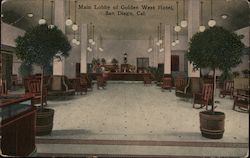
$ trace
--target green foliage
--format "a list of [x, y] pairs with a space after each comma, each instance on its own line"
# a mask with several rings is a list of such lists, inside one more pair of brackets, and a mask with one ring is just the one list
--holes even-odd
[[249, 75], [249, 70], [247, 69], [243, 70], [242, 69], [242, 73], [247, 75], [248, 73]]
[[231, 80], [233, 78], [233, 74], [228, 70], [224, 70], [220, 76], [219, 79], [222, 84], [225, 80]]
[[60, 59], [61, 56], [67, 57], [69, 55], [68, 52], [71, 48], [71, 46], [67, 38], [63, 33], [63, 32], [56, 27], [49, 29], [47, 24], [43, 25], [39, 25], [32, 28], [28, 30], [27, 31], [24, 36], [20, 36], [15, 40], [16, 44], [16, 53], [17, 57], [23, 61], [36, 64], [42, 67], [43, 67], [52, 62], [53, 58], [56, 57]]
[[243, 53], [244, 44], [240, 41], [240, 37], [236, 34], [225, 29], [221, 27], [216, 26], [206, 30], [203, 32], [196, 33], [191, 39], [188, 53], [186, 55], [187, 59], [193, 63], [196, 69], [197, 68], [204, 68], [208, 67], [212, 69], [219, 68], [217, 69], [224, 70], [228, 70], [231, 68], [236, 66], [241, 63], [241, 57]]
[[157, 67], [159, 68], [155, 67], [148, 67], [148, 70], [153, 74], [155, 81], [161, 81], [162, 78], [164, 74], [164, 70], [163, 67]]
[[19, 75], [23, 77], [24, 78], [26, 78], [32, 74], [33, 70], [33, 68], [31, 64], [26, 62], [22, 62], [22, 63], [19, 68], [18, 71]]
[[237, 71], [235, 71], [232, 73], [234, 78], [236, 78], [240, 76], [240, 73]]
[[111, 63], [115, 65], [118, 64], [118, 60], [114, 58], [113, 58], [111, 62]]
[[103, 65], [107, 63], [106, 62], [105, 58], [102, 58], [101, 61]]

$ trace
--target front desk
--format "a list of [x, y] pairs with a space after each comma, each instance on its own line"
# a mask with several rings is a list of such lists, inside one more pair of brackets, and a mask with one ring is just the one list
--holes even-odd
[[[148, 75], [151, 73], [141, 73], [125, 72], [109, 72], [104, 74], [107, 75], [108, 80], [112, 80], [127, 81], [141, 81], [145, 80], [143, 78], [144, 75]], [[93, 79], [97, 79], [96, 78], [97, 75], [101, 75], [101, 73], [91, 73]]]
[[1, 148], [2, 154], [6, 155], [15, 156], [28, 156], [35, 152], [36, 149], [35, 144], [35, 128], [36, 112], [36, 108], [31, 103], [32, 95], [11, 95], [9, 96], [0, 96], [0, 100], [1, 132]]

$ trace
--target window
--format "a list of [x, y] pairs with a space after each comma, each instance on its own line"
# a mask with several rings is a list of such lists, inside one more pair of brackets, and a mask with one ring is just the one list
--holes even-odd
[[146, 72], [146, 70], [149, 66], [149, 58], [137, 58], [137, 72], [140, 73], [141, 72], [142, 73]]

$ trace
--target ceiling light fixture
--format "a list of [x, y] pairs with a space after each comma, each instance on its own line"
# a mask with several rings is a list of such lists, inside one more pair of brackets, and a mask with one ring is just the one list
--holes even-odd
[[68, 7], [69, 5], [68, 10], [68, 17], [65, 23], [66, 23], [67, 27], [68, 26], [72, 25], [73, 22], [72, 21], [70, 18], [70, 0], [68, 0]]
[[200, 19], [201, 25], [199, 26], [199, 30], [200, 32], [204, 32], [205, 30], [205, 26], [203, 24], [203, 1], [201, 1], [200, 4]]
[[101, 35], [99, 38], [100, 44], [99, 51], [103, 52], [102, 44], [103, 40]]
[[160, 41], [160, 28], [161, 27], [157, 26], [157, 38], [158, 42], [157, 40], [156, 44], [158, 47], [160, 44], [159, 39]]
[[44, 18], [44, 0], [42, 0], [42, 15], [41, 20], [40, 18], [38, 22], [39, 24], [40, 25], [47, 23], [46, 22], [46, 20]]
[[174, 28], [176, 27], [173, 27], [173, 33], [172, 40], [173, 38], [171, 45], [174, 47], [176, 44], [174, 35], [175, 31]]
[[27, 13], [27, 15], [30, 19], [31, 18], [33, 17], [33, 13]]
[[180, 27], [178, 22], [179, 18], [178, 12], [179, 2], [178, 1], [176, 2], [177, 10], [176, 23], [176, 25], [174, 29], [176, 32], [180, 32], [181, 31], [181, 27]]
[[53, 23], [53, 19], [54, 15], [53, 17], [53, 11], [54, 1], [51, 1], [51, 17], [50, 21], [51, 19], [50, 24], [48, 27], [48, 28], [53, 29], [55, 27]]
[[78, 29], [78, 25], [76, 23], [76, 11], [77, 5], [77, 1], [75, 1], [75, 11], [74, 24], [72, 26], [73, 31], [77, 31]]
[[93, 45], [95, 45], [94, 34], [95, 26], [93, 24], [92, 29], [92, 37], [93, 39], [91, 40], [94, 40], [90, 43]]
[[228, 17], [228, 15], [226, 14], [222, 14], [221, 17], [223, 19], [227, 19]]
[[187, 28], [187, 21], [185, 17], [185, 0], [183, 0], [183, 20], [181, 22], [181, 27], [185, 28], [186, 26]]
[[176, 38], [175, 43], [178, 44], [179, 44], [180, 40], [179, 42], [178, 33], [177, 31], [176, 34]]
[[148, 53], [152, 52], [153, 48], [152, 50], [152, 36], [150, 36], [149, 39], [149, 44], [148, 42], [149, 46], [147, 51], [150, 52]]
[[213, 2], [214, 1], [210, 0], [211, 4], [210, 10], [210, 14], [211, 16], [209, 22], [208, 20], [208, 24], [211, 28], [212, 27], [216, 25], [216, 22], [213, 18], [213, 11], [212, 13], [213, 9]]

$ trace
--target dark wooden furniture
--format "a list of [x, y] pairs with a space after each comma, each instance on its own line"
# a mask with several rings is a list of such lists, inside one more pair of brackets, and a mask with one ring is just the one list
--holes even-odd
[[1, 80], [0, 91], [0, 97], [2, 95], [6, 95], [8, 93], [6, 80]]
[[21, 95], [19, 96], [0, 96], [0, 104], [2, 121], [1, 122], [1, 148], [2, 154], [12, 156], [23, 156], [21, 157], [31, 156], [36, 151], [35, 142], [35, 130], [36, 112], [36, 108], [32, 104], [31, 100], [33, 95]]
[[182, 88], [185, 84], [185, 79], [183, 78], [177, 77], [179, 78], [175, 78], [174, 82], [176, 90], [177, 89], [178, 89]]
[[81, 95], [84, 91], [86, 95], [87, 91], [87, 81], [83, 78], [78, 77], [78, 78], [69, 79], [70, 83], [71, 83], [72, 87], [75, 91], [76, 94], [80, 93]]
[[[206, 106], [206, 110], [208, 110], [209, 101], [212, 99], [213, 89], [213, 84], [210, 84], [206, 83], [204, 84], [203, 84], [202, 88], [202, 92], [200, 93], [194, 93], [193, 96], [193, 108], [199, 109], [204, 107], [205, 106]], [[195, 104], [200, 104], [200, 107], [195, 107]]]
[[230, 80], [225, 80], [227, 81], [224, 81], [223, 87], [220, 91], [220, 93], [219, 97], [223, 97], [223, 98], [227, 95], [229, 95], [231, 99], [233, 97], [234, 85], [234, 81]]
[[[143, 76], [146, 74], [150, 74], [148, 73], [141, 73], [125, 72], [109, 72], [108, 75], [108, 80], [112, 80], [127, 81], [144, 81]], [[91, 74], [94, 80], [96, 79], [96, 76], [102, 74], [100, 73], [93, 73]]]
[[191, 85], [190, 87], [191, 83], [191, 79], [189, 78], [186, 84], [185, 84], [181, 86], [177, 86], [175, 92], [176, 96], [184, 98], [191, 98], [193, 96], [190, 89], [191, 89]]
[[161, 87], [163, 91], [166, 89], [168, 89], [171, 93], [172, 85], [172, 78], [170, 77], [164, 77], [163, 79], [162, 77], [162, 82]]
[[87, 88], [91, 90], [92, 90], [93, 85], [92, 80], [92, 74], [80, 74], [80, 80], [81, 78], [84, 83], [85, 81], [83, 80], [86, 80], [87, 84]]
[[[249, 97], [250, 97], [249, 93], [249, 89], [237, 89], [237, 92], [235, 96], [234, 97], [234, 101], [233, 110], [239, 111], [240, 112], [248, 112], [250, 111], [249, 106]], [[236, 110], [236, 106], [238, 109]]]
[[32, 104], [37, 104], [41, 103], [47, 105], [47, 97], [48, 93], [47, 88], [48, 87], [44, 86], [43, 87], [42, 97], [41, 94], [41, 80], [37, 79], [31, 79], [29, 80], [28, 81], [28, 93], [33, 95], [32, 102]]
[[151, 74], [145, 74], [143, 75], [144, 85], [149, 85], [147, 84], [151, 85], [152, 83], [152, 78]]

